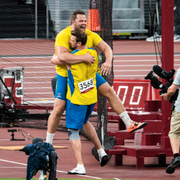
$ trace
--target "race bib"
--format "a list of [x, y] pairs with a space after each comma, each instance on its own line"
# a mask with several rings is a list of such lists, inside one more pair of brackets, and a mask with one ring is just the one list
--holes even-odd
[[79, 83], [78, 84], [78, 88], [79, 86], [80, 93], [86, 93], [95, 87], [94, 86], [93, 78], [86, 80], [87, 81], [83, 81]]

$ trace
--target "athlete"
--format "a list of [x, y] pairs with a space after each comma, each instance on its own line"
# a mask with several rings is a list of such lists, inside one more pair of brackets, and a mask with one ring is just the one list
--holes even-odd
[[[70, 174], [78, 174], [85, 175], [86, 171], [83, 163], [81, 151], [81, 143], [79, 135], [79, 129], [83, 129], [83, 125], [87, 123], [95, 104], [97, 100], [96, 74], [98, 65], [98, 58], [96, 50], [92, 48], [86, 48], [87, 34], [83, 31], [75, 30], [71, 32], [72, 36], [70, 41], [71, 49], [75, 49], [71, 54], [79, 55], [83, 55], [88, 52], [93, 55], [95, 59], [94, 63], [90, 66], [89, 64], [85, 63], [79, 63], [69, 66], [68, 67], [68, 85], [66, 109], [66, 126], [68, 129], [68, 133], [73, 151], [77, 161], [77, 167], [67, 173]], [[101, 146], [101, 150], [98, 150], [103, 158], [101, 164], [102, 166], [104, 162], [107, 156]]]
[[[79, 10], [72, 12], [71, 21], [71, 26], [69, 26], [63, 30], [56, 36], [55, 47], [55, 52], [57, 56], [52, 56], [55, 57], [51, 59], [51, 62], [56, 65], [57, 81], [56, 91], [55, 96], [55, 100], [53, 110], [48, 120], [48, 129], [47, 133], [46, 142], [52, 143], [57, 127], [58, 127], [60, 118], [65, 109], [66, 103], [66, 96], [67, 88], [66, 90], [67, 76], [67, 71], [66, 64], [74, 64], [78, 63], [83, 62], [89, 63], [91, 65], [95, 60], [93, 56], [89, 55], [89, 52], [84, 55], [75, 55], [70, 53], [72, 50], [69, 43], [71, 36], [71, 31], [77, 29], [84, 31], [87, 35], [87, 40], [86, 47], [92, 47], [96, 46], [99, 49], [105, 54], [106, 60], [101, 67], [101, 75], [108, 75], [111, 71], [112, 58], [113, 54], [111, 48], [101, 38], [98, 34], [86, 29], [87, 20], [84, 12]], [[146, 122], [142, 123], [132, 121], [126, 111], [120, 99], [117, 97], [112, 88], [100, 75], [96, 74], [97, 87], [98, 89], [98, 94], [102, 95], [108, 99], [109, 103], [114, 111], [118, 114], [125, 124], [127, 128], [128, 132], [132, 132], [138, 129], [142, 128], [148, 124]], [[94, 128], [90, 122], [87, 122], [83, 127], [84, 132], [85, 132], [89, 139], [93, 142], [97, 149], [101, 149], [101, 144], [95, 132], [96, 132]], [[101, 163], [101, 156], [100, 161]]]

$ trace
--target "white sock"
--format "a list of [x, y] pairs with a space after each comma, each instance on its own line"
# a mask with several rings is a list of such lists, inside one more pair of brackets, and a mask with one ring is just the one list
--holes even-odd
[[46, 141], [48, 143], [52, 144], [53, 138], [55, 134], [56, 133], [51, 133], [47, 132]]
[[102, 148], [98, 150], [97, 151], [99, 156], [103, 157], [103, 156], [107, 155], [103, 148]]
[[78, 169], [81, 168], [79, 169], [84, 168], [84, 164], [77, 164], [77, 167]]
[[127, 111], [124, 111], [124, 112], [119, 115], [119, 116], [122, 120], [126, 126], [127, 127], [129, 127], [131, 124], [131, 119], [128, 114]]

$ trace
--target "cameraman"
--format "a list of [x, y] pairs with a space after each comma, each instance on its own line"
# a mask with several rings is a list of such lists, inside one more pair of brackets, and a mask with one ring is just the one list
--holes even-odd
[[[180, 164], [180, 158], [179, 154], [180, 146], [180, 94], [178, 94], [178, 96], [175, 102], [175, 107], [172, 113], [171, 123], [170, 126], [170, 130], [168, 135], [170, 139], [171, 146], [174, 156], [174, 157], [170, 165], [167, 167], [166, 172], [166, 173], [170, 174], [174, 173], [176, 167], [177, 168]], [[180, 89], [180, 68], [179, 68], [176, 75], [172, 85], [168, 88], [167, 93], [161, 94], [164, 100], [169, 101], [171, 98], [175, 93], [177, 89]]]

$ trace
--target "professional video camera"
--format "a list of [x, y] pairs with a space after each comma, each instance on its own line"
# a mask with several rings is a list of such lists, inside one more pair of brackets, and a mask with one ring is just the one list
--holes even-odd
[[[172, 85], [173, 81], [172, 77], [174, 76], [175, 70], [173, 69], [168, 73], [163, 69], [159, 66], [158, 65], [154, 65], [152, 69], [145, 78], [146, 79], [150, 79], [151, 81], [151, 85], [156, 89], [161, 89], [161, 91], [159, 93], [160, 95], [166, 93], [169, 87]], [[159, 81], [157, 77], [153, 75], [153, 71], [154, 72], [160, 77], [168, 81], [164, 86], [161, 81]], [[178, 91], [180, 90], [176, 90], [175, 94], [171, 97], [170, 102], [170, 103], [174, 103], [176, 100], [178, 95]]]

